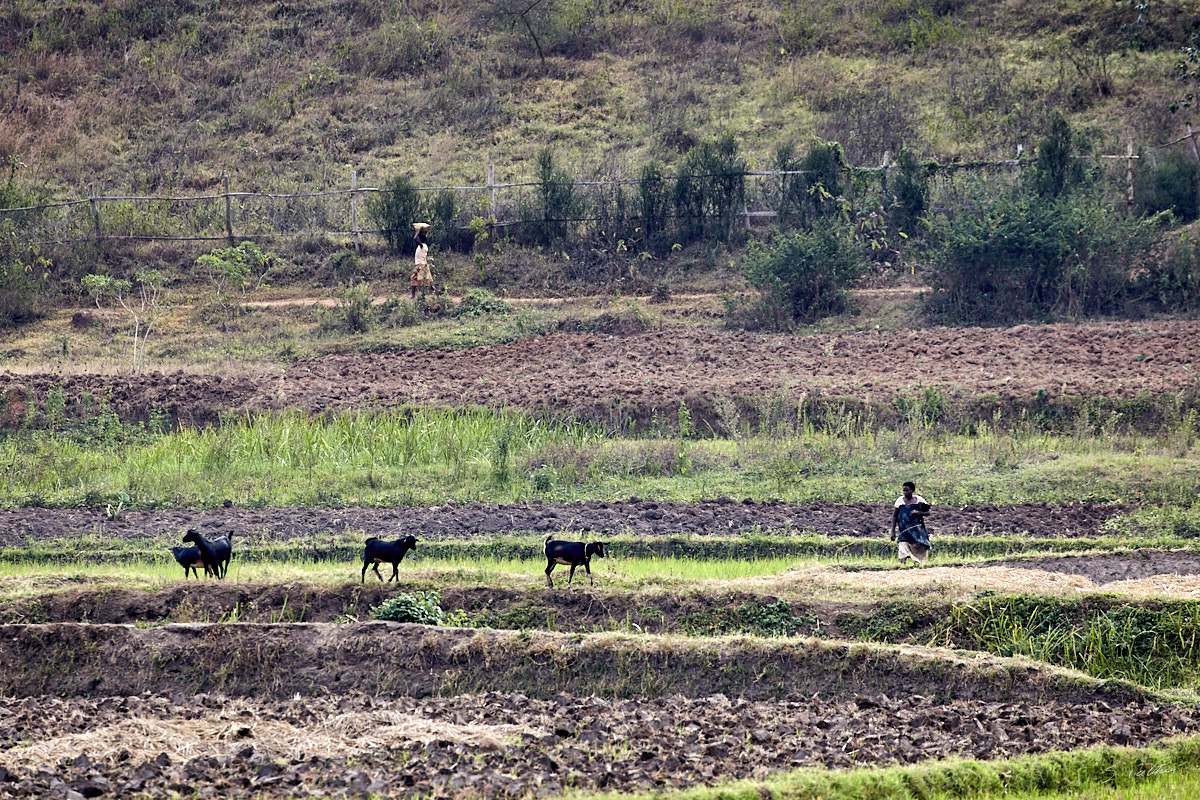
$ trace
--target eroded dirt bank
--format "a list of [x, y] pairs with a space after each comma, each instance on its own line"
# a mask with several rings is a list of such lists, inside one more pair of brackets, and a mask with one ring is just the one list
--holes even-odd
[[443, 406], [479, 405], [536, 409], [607, 423], [647, 422], [656, 414], [669, 417], [685, 399], [697, 417], [718, 429], [728, 423], [717, 406], [719, 398], [738, 401], [747, 415], [765, 398], [853, 397], [888, 404], [894, 397], [935, 388], [952, 397], [1033, 398], [1040, 390], [1046, 397], [1079, 396], [1132, 397], [1142, 392], [1155, 395], [1195, 393], [1196, 342], [1200, 341], [1200, 321], [1174, 320], [1023, 326], [1004, 329], [957, 328], [794, 335], [674, 329], [624, 336], [558, 333], [501, 345], [458, 351], [336, 354], [302, 361], [268, 373], [220, 376], [180, 372], [130, 375], [16, 374], [0, 371], [0, 396], [7, 397], [0, 425], [19, 421], [28, 401], [41, 402], [52, 388], [60, 387], [70, 409], [87, 395], [94, 411], [100, 400], [124, 419], [148, 419], [153, 410], [190, 424], [215, 423], [223, 410], [389, 408], [412, 404]]
[[[103, 509], [59, 509], [25, 508], [0, 509], [0, 547], [89, 535], [122, 539], [179, 537], [189, 528], [233, 533], [238, 541], [312, 539], [323, 534], [353, 532], [390, 539], [409, 534], [428, 539], [464, 538], [520, 532], [578, 531], [600, 535], [658, 536], [687, 534], [710, 535], [791, 531], [837, 536], [886, 537], [891, 518], [890, 504], [773, 503], [724, 498], [692, 503], [672, 503], [633, 498], [611, 502], [481, 504], [410, 508], [218, 508], [202, 510], [176, 509], [125, 512], [118, 520], [110, 519]], [[1040, 538], [1087, 537], [1101, 534], [1104, 521], [1130, 510], [1122, 505], [1086, 502], [1062, 506], [1034, 503], [1009, 506], [981, 505], [938, 507], [929, 524], [935, 537], [1006, 535]]]
[[1118, 702], [1095, 699], [1082, 703], [940, 699], [926, 696], [871, 694], [764, 702], [722, 694], [623, 700], [565, 694], [539, 699], [509, 692], [439, 698], [373, 697], [353, 692], [338, 696], [251, 700], [216, 694], [82, 698], [0, 699], [0, 795], [14, 797], [125, 797], [129, 796], [292, 797], [310, 794], [455, 797], [554, 796], [571, 787], [620, 791], [683, 787], [738, 778], [760, 778], [777, 771], [804, 766], [846, 767], [919, 761], [955, 755], [985, 759], [1108, 743], [1139, 745], [1198, 727], [1192, 713], [1133, 700]]

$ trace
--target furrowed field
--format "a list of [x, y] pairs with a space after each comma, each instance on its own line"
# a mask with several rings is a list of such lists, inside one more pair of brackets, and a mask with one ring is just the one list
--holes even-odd
[[[652, 307], [634, 298], [568, 307], [539, 302], [477, 322], [426, 326], [427, 345], [313, 355], [282, 367], [261, 359], [150, 361], [173, 366], [130, 375], [111, 345], [126, 333], [115, 316], [71, 333], [70, 355], [53, 362], [64, 315], [7, 344], [26, 355], [1, 377], [5, 434], [0, 443], [0, 645], [3, 796], [544, 796], [683, 792], [682, 796], [873, 797], [1191, 797], [1200, 778], [1198, 723], [1200, 596], [1195, 323], [1184, 321], [1042, 325], [1010, 329], [877, 328], [865, 317], [841, 332], [776, 335], [727, 332], [703, 321], [715, 300], [695, 297]], [[934, 503], [932, 560], [924, 567], [898, 567], [888, 535], [892, 501], [908, 478]], [[169, 551], [188, 529], [231, 535], [235, 552], [226, 580], [186, 579]], [[544, 534], [608, 544], [608, 558], [592, 560], [594, 584], [559, 567], [545, 585]], [[395, 584], [361, 572], [364, 539], [418, 536]], [[319, 312], [291, 303], [254, 312], [255, 333], [286, 327], [297, 342], [319, 327]], [[474, 325], [498, 339], [465, 349], [449, 343]], [[516, 317], [541, 335], [507, 337]]]

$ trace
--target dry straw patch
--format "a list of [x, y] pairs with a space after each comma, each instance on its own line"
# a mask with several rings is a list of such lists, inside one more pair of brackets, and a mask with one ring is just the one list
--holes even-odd
[[225, 708], [193, 720], [135, 717], [100, 726], [88, 732], [56, 737], [0, 752], [0, 766], [31, 769], [73, 758], [85, 751], [92, 760], [114, 763], [119, 759], [141, 764], [165, 752], [173, 762], [208, 757], [229, 758], [248, 745], [270, 759], [301, 760], [313, 757], [337, 758], [384, 751], [439, 740], [486, 749], [503, 749], [518, 738], [544, 736], [547, 731], [523, 725], [474, 723], [469, 726], [425, 718], [419, 714], [388, 710], [368, 710], [333, 715], [305, 726], [259, 717], [252, 705], [243, 701], [229, 701]]
[[[952, 600], [969, 600], [981, 591], [1043, 595], [1069, 595], [1098, 590], [1096, 584], [1084, 576], [1041, 570], [994, 566], [988, 567], [959, 566], [911, 568], [851, 572], [835, 567], [817, 567], [792, 571], [776, 576], [759, 576], [731, 581], [714, 582], [738, 589], [789, 594], [795, 593], [828, 599], [865, 600], [905, 597], [934, 597]], [[1105, 586], [1105, 591], [1111, 591], [1112, 584]]]
[[1189, 575], [1163, 574], [1137, 579], [1108, 583], [1103, 586], [1104, 593], [1113, 593], [1138, 597], [1184, 600], [1200, 600], [1200, 575]]

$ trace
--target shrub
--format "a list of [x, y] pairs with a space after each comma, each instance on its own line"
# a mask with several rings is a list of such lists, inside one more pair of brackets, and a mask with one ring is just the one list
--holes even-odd
[[1200, 214], [1200, 187], [1198, 183], [1200, 164], [1181, 153], [1170, 153], [1158, 164], [1139, 172], [1134, 194], [1138, 209], [1144, 214], [1152, 214], [1165, 211], [1170, 212], [1181, 222], [1190, 222], [1196, 220]]
[[338, 314], [343, 329], [351, 333], [365, 333], [373, 327], [374, 321], [374, 314], [369, 283], [360, 283], [344, 287], [338, 292], [339, 305]]
[[1037, 145], [1031, 183], [1034, 191], [1041, 197], [1051, 199], [1070, 191], [1073, 187], [1083, 182], [1084, 177], [1081, 162], [1074, 158], [1074, 146], [1069, 125], [1063, 117], [1055, 113], [1051, 121], [1050, 128], [1045, 137]]
[[367, 204], [368, 214], [380, 231], [392, 252], [398, 254], [412, 251], [412, 223], [417, 222], [420, 215], [420, 196], [410, 177], [398, 176], [390, 180], [382, 191], [371, 198]]
[[492, 314], [509, 314], [513, 312], [513, 307], [508, 302], [496, 297], [489, 291], [482, 289], [470, 289], [454, 309], [453, 316], [458, 317], [474, 317]]
[[1131, 292], [1133, 301], [1166, 311], [1183, 312], [1200, 308], [1200, 235], [1193, 231], [1182, 235], [1178, 241], [1171, 244], [1165, 257], [1158, 262], [1139, 271], [1133, 281]]
[[440, 605], [441, 600], [439, 592], [431, 590], [426, 592], [420, 591], [403, 594], [384, 600], [380, 605], [370, 608], [370, 614], [373, 619], [400, 622], [409, 622], [430, 625], [439, 625], [445, 620], [445, 613]]
[[667, 223], [671, 200], [667, 190], [663, 166], [658, 161], [651, 161], [642, 168], [638, 184], [638, 198], [637, 213], [648, 245], [654, 247], [666, 233]]
[[731, 134], [727, 134], [715, 142], [704, 143], [691, 149], [684, 158], [678, 170], [674, 194], [674, 205], [680, 228], [680, 237], [685, 241], [694, 241], [703, 238], [715, 238], [726, 241], [732, 238], [745, 198], [745, 180], [746, 164], [739, 154], [736, 138]]
[[938, 215], [927, 220], [930, 228], [925, 255], [931, 267], [931, 294], [925, 307], [930, 314], [946, 322], [965, 324], [1000, 324], [1025, 319], [1093, 316], [1118, 310], [1128, 296], [1130, 266], [1144, 261], [1152, 244], [1154, 220], [1124, 217], [1091, 190], [1052, 198], [1039, 195], [997, 192], [994, 187], [982, 187], [967, 203], [967, 213]]
[[546, 245], [566, 239], [574, 221], [580, 216], [583, 202], [576, 196], [573, 178], [555, 164], [552, 150], [548, 147], [540, 150], [537, 155], [538, 174], [534, 200], [535, 206], [524, 208], [522, 216], [535, 243]]
[[913, 152], [908, 147], [902, 147], [897, 159], [897, 173], [892, 185], [892, 190], [895, 200], [895, 205], [892, 213], [896, 226], [907, 234], [912, 235], [918, 228], [917, 220], [924, 214], [928, 195], [928, 175], [925, 166], [920, 163]]
[[6, 263], [0, 262], [0, 329], [15, 327], [41, 319], [48, 310], [49, 304], [45, 275], [48, 262], [44, 263], [39, 259], [39, 264], [30, 264], [14, 261]]
[[847, 291], [861, 273], [861, 264], [855, 248], [844, 231], [833, 225], [818, 225], [815, 229], [778, 235], [769, 241], [752, 241], [743, 262], [743, 271], [748, 281], [761, 290], [768, 300], [776, 302], [786, 308], [795, 321], [810, 321], [825, 316], [841, 313], [846, 307]]

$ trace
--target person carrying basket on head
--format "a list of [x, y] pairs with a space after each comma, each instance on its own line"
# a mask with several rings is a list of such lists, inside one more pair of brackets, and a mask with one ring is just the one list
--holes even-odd
[[431, 227], [429, 223], [412, 223], [415, 230], [414, 240], [416, 244], [414, 259], [414, 267], [410, 277], [410, 297], [415, 301], [418, 289], [427, 287], [435, 293], [436, 291], [428, 262], [428, 235]]

